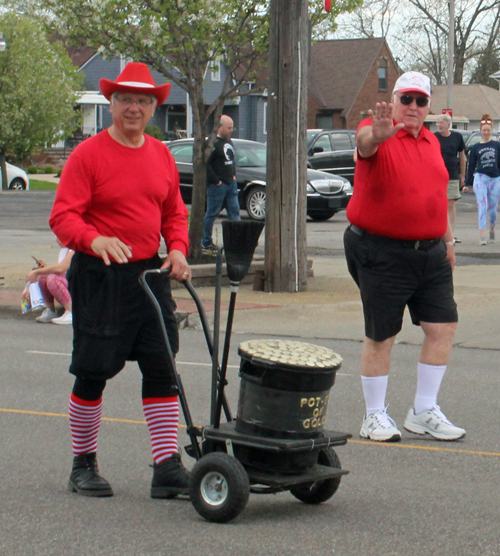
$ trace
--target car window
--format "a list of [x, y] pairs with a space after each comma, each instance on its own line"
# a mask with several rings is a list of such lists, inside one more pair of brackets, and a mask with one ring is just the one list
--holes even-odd
[[237, 143], [235, 146], [235, 151], [236, 165], [240, 167], [265, 167], [266, 165], [267, 150], [265, 145], [257, 144]]
[[316, 141], [313, 146], [313, 149], [320, 148], [324, 149], [323, 150], [322, 152], [328, 152], [332, 151], [329, 135], [325, 133], [325, 135], [320, 136]]
[[173, 145], [169, 147], [172, 154], [176, 162], [181, 163], [192, 163], [193, 157], [193, 144]]
[[309, 149], [310, 146], [315, 137], [320, 133], [321, 133], [321, 130], [307, 130], [307, 148]]
[[351, 140], [349, 134], [345, 133], [331, 133], [331, 139], [333, 147], [333, 150], [348, 150], [352, 149], [352, 145]]

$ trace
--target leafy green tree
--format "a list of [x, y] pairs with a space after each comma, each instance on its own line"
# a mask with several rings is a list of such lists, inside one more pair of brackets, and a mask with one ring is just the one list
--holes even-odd
[[[216, 127], [225, 103], [232, 98], [248, 94], [245, 83], [252, 80], [266, 62], [269, 24], [268, 11], [270, 0], [31, 0], [9, 0], [19, 10], [36, 10], [38, 14], [49, 14], [48, 21], [64, 36], [100, 49], [101, 55], [110, 58], [119, 54], [144, 63], [157, 70], [168, 80], [177, 84], [189, 94], [193, 117], [194, 155], [194, 179], [192, 209], [190, 224], [191, 255], [195, 260], [201, 253], [201, 240], [205, 204], [206, 160], [216, 134]], [[204, 77], [207, 69], [218, 67], [222, 62], [228, 69], [220, 95], [207, 107], [204, 96]], [[323, 0], [311, 0], [311, 20], [315, 25], [329, 18], [332, 22], [336, 14], [358, 4], [360, 0], [338, 0], [328, 15], [323, 10]], [[205, 142], [206, 127], [212, 118], [215, 123], [209, 143]]]
[[0, 28], [6, 40], [7, 48], [0, 56], [0, 161], [2, 168], [2, 183], [5, 190], [8, 186], [6, 176], [5, 161], [6, 155], [10, 154], [17, 158], [21, 158], [31, 153], [33, 149], [43, 147], [54, 142], [74, 130], [77, 124], [77, 115], [74, 110], [77, 97], [76, 93], [83, 81], [83, 76], [79, 74], [60, 44], [50, 44], [41, 25], [32, 19], [12, 13], [8, 13], [0, 16]]

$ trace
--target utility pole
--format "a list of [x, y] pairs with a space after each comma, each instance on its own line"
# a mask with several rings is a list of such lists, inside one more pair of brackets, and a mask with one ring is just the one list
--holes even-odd
[[[0, 174], [2, 185], [2, 190], [8, 190], [8, 182], [6, 166], [5, 154], [0, 154]], [[7, 48], [7, 44], [2, 33], [0, 33], [0, 52], [4, 52]]]
[[453, 91], [454, 77], [453, 72], [454, 52], [455, 30], [455, 0], [449, 0], [449, 23], [448, 46], [448, 55], [447, 78], [447, 108], [451, 110], [453, 109]]
[[271, 0], [270, 13], [270, 35], [269, 80], [267, 112], [267, 168], [265, 250], [265, 291], [291, 292], [304, 290], [307, 284], [306, 189], [307, 68], [309, 40], [308, 0]]

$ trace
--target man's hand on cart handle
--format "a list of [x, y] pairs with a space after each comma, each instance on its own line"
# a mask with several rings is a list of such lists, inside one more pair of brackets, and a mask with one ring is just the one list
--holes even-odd
[[115, 237], [98, 236], [91, 242], [91, 248], [95, 253], [101, 257], [106, 265], [110, 265], [110, 255], [114, 261], [120, 264], [128, 263], [129, 260], [132, 256], [131, 246], [128, 246], [119, 239]]
[[181, 251], [177, 250], [172, 250], [168, 255], [166, 259], [161, 268], [163, 269], [170, 268], [170, 277], [180, 282], [187, 280], [191, 280], [191, 270], [184, 255]]

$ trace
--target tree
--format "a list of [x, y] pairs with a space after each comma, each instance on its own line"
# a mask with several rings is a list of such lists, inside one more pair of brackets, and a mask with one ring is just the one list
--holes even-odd
[[[360, 9], [340, 22], [337, 32], [339, 36], [382, 36], [386, 37], [397, 60], [404, 69], [413, 69], [429, 72], [434, 83], [440, 84], [447, 83], [447, 66], [449, 15], [449, 5], [447, 0], [367, 0]], [[456, 0], [455, 7], [454, 83], [461, 83], [470, 78], [472, 72], [481, 57], [489, 53], [498, 54], [500, 0]]]
[[[48, 21], [62, 35], [98, 48], [103, 56], [112, 57], [119, 54], [145, 63], [185, 90], [189, 95], [193, 117], [194, 152], [193, 156], [194, 178], [190, 225], [191, 256], [195, 261], [201, 254], [201, 241], [205, 203], [206, 161], [216, 135], [217, 125], [225, 103], [231, 98], [251, 93], [244, 84], [251, 80], [267, 61], [269, 18], [268, 14], [269, 0], [64, 0], [10, 0], [20, 10], [36, 9], [38, 13], [52, 14]], [[209, 106], [204, 103], [204, 76], [208, 67], [216, 67], [223, 63], [227, 70], [221, 93]], [[339, 0], [329, 16], [323, 10], [323, 0], [314, 0], [311, 18], [317, 24], [356, 4], [360, 0]], [[206, 126], [212, 117], [215, 124], [209, 142], [205, 142]]]
[[6, 176], [5, 159], [8, 153], [20, 158], [30, 154], [32, 150], [53, 143], [66, 133], [72, 132], [77, 127], [77, 115], [74, 110], [77, 98], [76, 92], [82, 84], [83, 78], [72, 64], [61, 45], [50, 44], [40, 24], [29, 18], [9, 13], [0, 17], [0, 28], [5, 37], [7, 48], [0, 56], [0, 161], [2, 168], [2, 181], [4, 190], [8, 187]]

